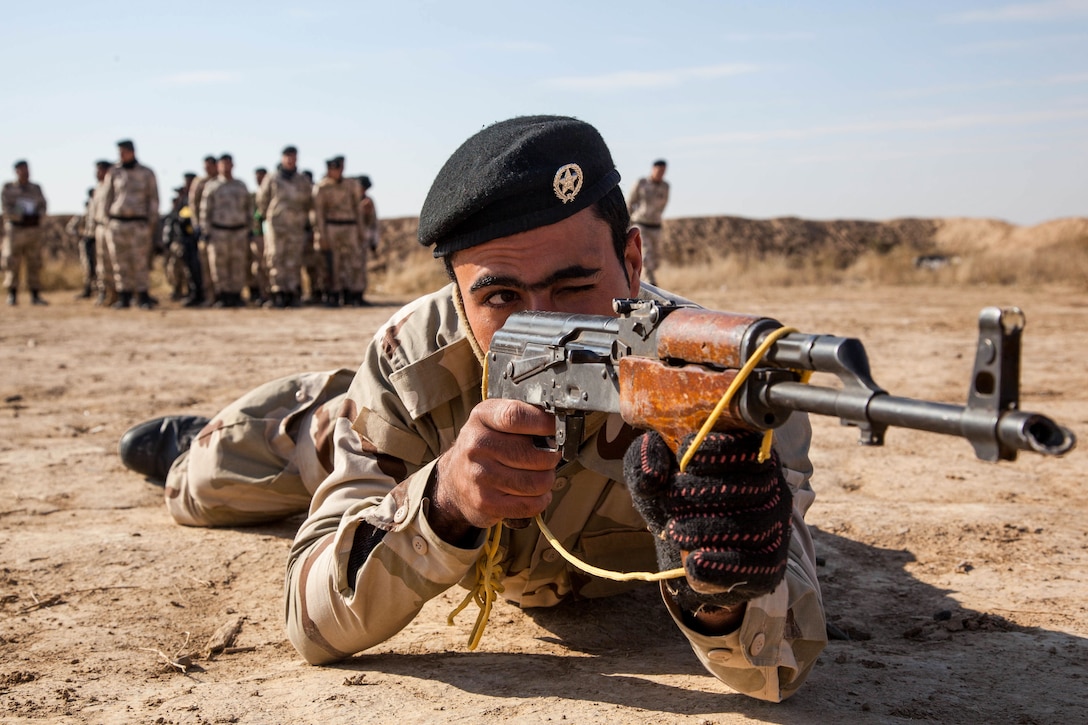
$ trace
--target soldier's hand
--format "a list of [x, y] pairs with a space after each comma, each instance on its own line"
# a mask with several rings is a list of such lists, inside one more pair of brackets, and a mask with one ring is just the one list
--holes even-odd
[[[651, 431], [637, 438], [625, 454], [625, 477], [634, 503], [654, 535], [661, 569], [684, 567], [686, 579], [670, 580], [666, 587], [685, 611], [694, 612], [707, 607], [734, 607], [747, 600], [773, 591], [785, 574], [789, 544], [792, 496], [776, 456], [762, 463], [757, 460], [762, 436], [746, 431], [712, 432], [693, 456], [685, 472], [681, 473], [675, 457], [659, 435]], [[690, 435], [681, 445], [682, 451], [692, 442]]]
[[439, 458], [433, 485], [430, 524], [446, 540], [454, 544], [476, 534], [474, 529], [485, 529], [505, 519], [528, 519], [543, 511], [551, 501], [556, 466], [560, 460], [560, 453], [538, 447], [534, 439], [555, 435], [555, 420], [553, 415], [524, 402], [492, 398], [482, 402], [474, 408], [452, 447]]

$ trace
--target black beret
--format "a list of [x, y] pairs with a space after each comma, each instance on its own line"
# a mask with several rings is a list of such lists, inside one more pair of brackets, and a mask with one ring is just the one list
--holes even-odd
[[227, 153], [225, 153], [220, 156], [218, 160], [221, 161], [228, 161], [233, 162], [233, 158], [231, 154]]
[[122, 149], [126, 149], [134, 152], [134, 142], [128, 139], [124, 139], [117, 142], [117, 146]]
[[658, 159], [653, 162], [652, 166], [667, 166], [666, 160], [662, 159]]
[[15, 169], [22, 167], [28, 167], [28, 161], [20, 159], [14, 162], [13, 167]]
[[96, 163], [96, 167], [101, 168], [109, 168], [113, 166], [113, 162], [105, 160], [97, 160]]
[[372, 187], [372, 183], [370, 177], [367, 175], [363, 175], [358, 177], [358, 182], [364, 189], [368, 189]]
[[336, 156], [326, 161], [327, 167], [332, 168], [339, 168], [344, 165], [345, 157], [341, 156]]
[[501, 237], [508, 236], [562, 221], [601, 200], [621, 180], [604, 140], [592, 125], [573, 118], [554, 116], [519, 117], [491, 125], [465, 141], [445, 163], [433, 183], [421, 209], [418, 237], [423, 246], [435, 245], [434, 256], [439, 257]]
[[286, 146], [281, 153], [281, 155], [297, 155], [298, 152], [296, 147], [292, 146]]
[[216, 157], [212, 155], [207, 155], [209, 156], [204, 157], [203, 161], [206, 163], [211, 162], [209, 163], [214, 163], [217, 161]]
[[194, 179], [198, 176], [195, 173], [191, 172], [185, 172], [184, 174], [184, 178], [189, 179]]
[[267, 173], [267, 169], [264, 167], [258, 167], [253, 171], [256, 173]]

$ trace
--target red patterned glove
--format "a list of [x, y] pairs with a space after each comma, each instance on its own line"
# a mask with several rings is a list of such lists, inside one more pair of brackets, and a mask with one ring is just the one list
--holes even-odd
[[[792, 496], [775, 455], [759, 464], [760, 434], [740, 430], [731, 432], [712, 432], [694, 454], [685, 472], [681, 473], [675, 457], [657, 432], [648, 432], [636, 439], [625, 454], [625, 477], [635, 506], [655, 536], [659, 566], [664, 570], [684, 566], [686, 579], [667, 581], [667, 587], [685, 611], [695, 611], [702, 606], [730, 607], [774, 590], [785, 574], [790, 536]], [[687, 450], [693, 435], [683, 440], [681, 450]]]

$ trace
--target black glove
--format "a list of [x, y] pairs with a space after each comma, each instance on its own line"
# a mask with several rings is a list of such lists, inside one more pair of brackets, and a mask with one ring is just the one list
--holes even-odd
[[[662, 570], [684, 567], [687, 578], [668, 580], [665, 585], [684, 611], [695, 612], [701, 607], [731, 607], [774, 590], [785, 574], [790, 536], [792, 497], [776, 455], [759, 464], [760, 434], [740, 430], [726, 433], [712, 432], [694, 454], [683, 474], [674, 455], [657, 433], [651, 431], [637, 438], [625, 453], [625, 477], [635, 506], [655, 536], [658, 562]], [[694, 436], [690, 436], [681, 443], [681, 451], [686, 450]]]

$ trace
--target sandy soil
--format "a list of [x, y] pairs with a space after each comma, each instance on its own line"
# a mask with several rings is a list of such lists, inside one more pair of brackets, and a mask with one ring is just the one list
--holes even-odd
[[[1057, 461], [1026, 455], [1011, 465], [978, 462], [967, 442], [895, 429], [883, 449], [858, 448], [854, 432], [826, 419], [815, 423], [816, 503], [809, 518], [819, 550], [828, 619], [852, 639], [831, 642], [803, 690], [791, 700], [774, 706], [734, 694], [703, 671], [661, 608], [653, 590], [538, 613], [498, 606], [478, 652], [465, 647], [474, 612], [447, 627], [445, 617], [462, 595], [456, 591], [430, 604], [409, 628], [377, 649], [336, 666], [305, 666], [283, 637], [282, 569], [297, 520], [251, 529], [197, 530], [171, 524], [155, 487], [123, 469], [114, 450], [122, 431], [145, 418], [176, 412], [211, 414], [252, 385], [292, 371], [357, 365], [365, 339], [402, 299], [366, 311], [160, 310], [102, 311], [57, 292], [48, 308], [5, 308], [0, 315], [0, 710], [1, 721], [202, 723], [563, 721], [580, 723], [903, 722], [1088, 722], [1088, 490], [1088, 445]], [[1027, 313], [1021, 407], [1043, 412], [1088, 435], [1088, 292], [1061, 289], [817, 288], [738, 293], [683, 290], [681, 273], [673, 273], [671, 286], [714, 308], [766, 314], [803, 330], [860, 337], [867, 344], [877, 381], [896, 394], [963, 403], [974, 354], [978, 311], [988, 304], [1019, 304]], [[241, 624], [232, 649], [209, 656], [208, 642], [220, 627]]]

